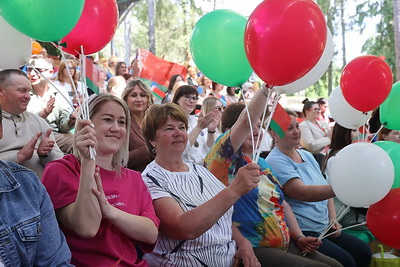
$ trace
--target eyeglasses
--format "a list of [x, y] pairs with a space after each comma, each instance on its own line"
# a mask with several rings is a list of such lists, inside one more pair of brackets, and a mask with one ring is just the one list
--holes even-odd
[[222, 107], [218, 106], [213, 108], [215, 109], [214, 110], [222, 111], [224, 109]]
[[[50, 69], [44, 68], [35, 68], [37, 71], [41, 73], [49, 70]], [[27, 72], [29, 73], [33, 70], [35, 69], [31, 68], [27, 68]]]
[[194, 96], [185, 95], [184, 97], [186, 101], [197, 101], [198, 99], [198, 97]]

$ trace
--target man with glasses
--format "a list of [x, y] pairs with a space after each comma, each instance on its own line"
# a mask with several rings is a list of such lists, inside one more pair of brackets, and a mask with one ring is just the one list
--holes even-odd
[[63, 154], [55, 142], [51, 127], [48, 124], [44, 119], [37, 115], [27, 111], [27, 108], [31, 98], [30, 94], [31, 86], [31, 82], [23, 71], [14, 69], [7, 69], [0, 71], [0, 104], [2, 108], [4, 136], [0, 141], [0, 160], [14, 162], [33, 170], [40, 179], [45, 165], [45, 164], [52, 160], [63, 157]]
[[76, 119], [76, 113], [72, 112], [68, 103], [58, 91], [48, 82], [51, 78], [54, 72], [52, 63], [48, 58], [44, 58], [40, 56], [34, 55], [31, 59], [27, 69], [28, 77], [32, 85], [30, 94], [31, 98], [27, 110], [45, 119], [54, 131], [56, 141], [61, 150], [66, 153], [72, 152], [73, 135], [69, 132], [74, 126]]

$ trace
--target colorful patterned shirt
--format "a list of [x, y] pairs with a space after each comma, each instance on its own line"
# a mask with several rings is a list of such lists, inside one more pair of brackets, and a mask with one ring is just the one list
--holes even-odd
[[[261, 157], [258, 161], [261, 179], [257, 187], [241, 197], [234, 205], [233, 221], [245, 237], [252, 243], [253, 247], [272, 247], [286, 250], [288, 246], [290, 239], [289, 231], [284, 218], [284, 210], [282, 205], [284, 197], [281, 187], [271, 170], [270, 166]], [[205, 160], [206, 167], [219, 179], [226, 185], [230, 184], [236, 176], [239, 168], [251, 162], [242, 152], [240, 148], [235, 154], [230, 139], [230, 129], [218, 138]]]

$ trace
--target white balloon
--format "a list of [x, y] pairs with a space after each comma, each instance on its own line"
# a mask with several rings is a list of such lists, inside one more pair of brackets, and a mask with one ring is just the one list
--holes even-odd
[[31, 44], [31, 38], [21, 33], [8, 24], [0, 15], [0, 69], [13, 68], [18, 68], [26, 63], [26, 60], [28, 60], [31, 54], [32, 49]]
[[362, 207], [374, 204], [382, 199], [390, 190], [393, 184], [394, 178], [394, 166], [389, 156], [384, 150], [377, 146], [370, 143], [357, 143], [346, 146], [338, 153], [331, 165], [329, 175], [333, 190], [341, 202], [353, 207]]
[[343, 127], [350, 129], [356, 129], [365, 124], [370, 117], [372, 112], [364, 113], [353, 108], [345, 99], [342, 93], [340, 86], [338, 86], [332, 91], [328, 100], [329, 108], [332, 117], [337, 123]]
[[281, 86], [274, 86], [274, 89], [281, 94], [290, 94], [301, 91], [309, 87], [317, 82], [324, 74], [328, 68], [332, 60], [333, 56], [333, 51], [334, 51], [332, 35], [328, 27], [327, 29], [327, 39], [324, 51], [316, 65], [312, 68], [309, 72], [299, 79], [289, 84]]

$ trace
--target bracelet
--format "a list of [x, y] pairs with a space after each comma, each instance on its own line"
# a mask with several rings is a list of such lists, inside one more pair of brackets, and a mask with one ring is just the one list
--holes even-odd
[[38, 157], [41, 158], [47, 158], [48, 156], [48, 154], [43, 155], [39, 155], [38, 153]]
[[298, 240], [303, 237], [306, 237], [302, 234], [298, 236], [293, 240], [295, 244], [296, 243], [297, 245]]
[[216, 133], [216, 130], [211, 131], [209, 130], [208, 129], [208, 134], [212, 134]]

